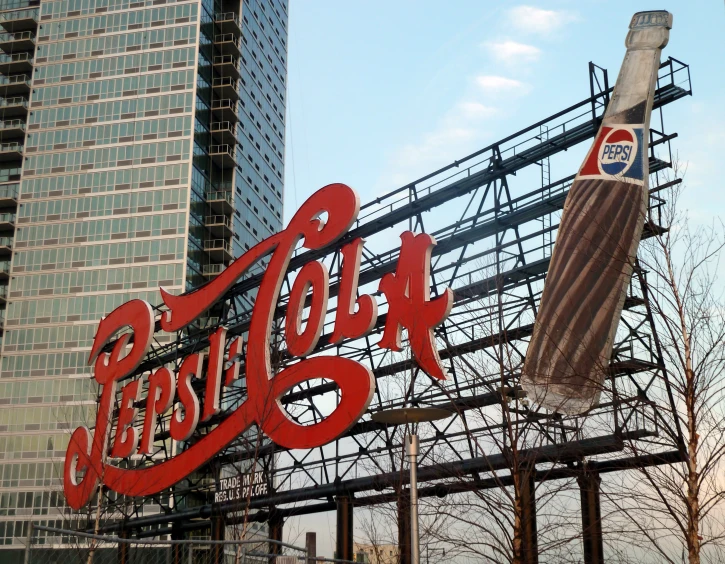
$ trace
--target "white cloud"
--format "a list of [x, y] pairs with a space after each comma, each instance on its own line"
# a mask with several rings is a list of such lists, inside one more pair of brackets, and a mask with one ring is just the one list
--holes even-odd
[[[438, 164], [447, 163], [461, 156], [457, 149], [468, 144], [476, 136], [476, 131], [472, 128], [452, 125], [448, 127], [444, 126], [435, 131], [425, 134], [420, 142], [402, 147], [397, 156], [396, 161], [400, 168], [406, 170], [413, 170], [423, 164], [434, 163]], [[410, 181], [410, 177], [406, 179], [398, 178], [399, 183]]]
[[382, 180], [381, 187], [385, 191], [404, 184], [466, 155], [481, 146], [488, 133], [486, 126], [488, 119], [497, 115], [501, 110], [482, 103], [473, 98], [466, 98], [459, 101], [444, 114], [436, 126], [416, 140], [402, 146], [392, 155], [388, 169]]
[[492, 75], [480, 75], [475, 80], [477, 85], [487, 94], [516, 93], [520, 94], [525, 93], [528, 89], [527, 85], [515, 79]]
[[[384, 193], [393, 188], [402, 186], [422, 176], [465, 156], [482, 147], [489, 141], [498, 119], [511, 110], [511, 102], [519, 96], [527, 93], [529, 89], [528, 85], [515, 79], [492, 75], [478, 75], [471, 81], [465, 95], [454, 102], [433, 127], [393, 151], [385, 171], [377, 183], [378, 192]], [[496, 100], [496, 106], [491, 104], [491, 100]]]
[[537, 47], [509, 40], [500, 42], [489, 42], [484, 45], [491, 53], [496, 60], [507, 64], [513, 65], [521, 63], [527, 63], [537, 61], [541, 53]]
[[384, 187], [383, 192], [405, 184], [419, 177], [451, 162], [471, 152], [473, 148], [478, 146], [478, 140], [481, 135], [481, 130], [475, 128], [452, 124], [441, 124], [438, 128], [423, 135], [418, 141], [407, 144], [399, 148], [393, 155], [383, 181]]
[[557, 31], [565, 25], [575, 20], [575, 16], [569, 12], [564, 11], [548, 10], [537, 8], [532, 6], [522, 5], [509, 10], [508, 17], [510, 23], [512, 27], [522, 32], [543, 35], [549, 35]]
[[493, 116], [497, 112], [496, 108], [482, 104], [478, 102], [461, 102], [458, 106], [462, 117], [469, 119], [480, 119]]

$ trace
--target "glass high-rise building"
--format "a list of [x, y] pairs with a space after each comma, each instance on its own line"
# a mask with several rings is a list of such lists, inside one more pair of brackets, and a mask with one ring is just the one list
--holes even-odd
[[160, 304], [159, 285], [179, 294], [216, 276], [231, 260], [282, 226], [287, 40], [287, 0], [0, 0], [0, 316], [2, 331], [0, 383], [0, 550], [21, 548], [29, 520], [54, 524], [62, 504], [62, 462], [70, 434], [77, 425], [93, 423], [96, 392], [86, 361], [99, 318], [133, 297]]

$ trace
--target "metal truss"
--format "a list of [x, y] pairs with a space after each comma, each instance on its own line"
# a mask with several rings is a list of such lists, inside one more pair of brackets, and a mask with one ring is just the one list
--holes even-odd
[[[405, 483], [401, 455], [404, 429], [373, 423], [368, 414], [394, 406], [437, 406], [452, 409], [454, 417], [421, 429], [420, 482], [426, 482], [421, 495], [444, 495], [448, 492], [505, 485], [511, 470], [508, 424], [516, 427], [522, 452], [535, 467], [539, 480], [564, 477], [574, 472], [584, 458], [604, 471], [681, 459], [683, 442], [649, 304], [646, 273], [635, 267], [618, 332], [608, 379], [600, 403], [584, 417], [549, 413], [529, 405], [521, 390], [519, 379], [563, 205], [574, 175], [551, 181], [552, 164], [572, 173], [598, 129], [612, 90], [605, 70], [590, 63], [590, 94], [586, 99], [416, 181], [363, 205], [356, 224], [342, 241], [329, 248], [298, 253], [292, 259], [277, 306], [272, 359], [278, 369], [296, 361], [285, 352], [283, 320], [290, 290], [299, 267], [312, 260], [322, 261], [330, 272], [330, 307], [322, 337], [312, 355], [336, 354], [367, 364], [378, 385], [367, 415], [335, 442], [309, 451], [285, 451], [251, 430], [231, 444], [210, 464], [170, 491], [153, 497], [165, 512], [143, 516], [144, 500], [118, 499], [109, 494], [108, 504], [126, 516], [125, 527], [145, 529], [144, 534], [160, 534], [171, 521], [189, 529], [207, 525], [211, 514], [231, 515], [250, 507], [253, 520], [268, 520], [271, 511], [285, 515], [331, 510], [335, 495], [354, 495], [360, 505], [390, 501], [395, 488]], [[454, 290], [454, 307], [447, 321], [436, 330], [437, 344], [450, 376], [446, 382], [434, 381], [419, 370], [409, 356], [375, 347], [386, 321], [386, 305], [377, 287], [380, 277], [396, 268], [400, 234], [403, 230], [424, 231], [436, 237], [431, 266], [432, 296], [448, 286]], [[183, 356], [206, 349], [210, 333], [223, 324], [231, 336], [246, 334], [264, 263], [236, 285], [209, 318], [169, 340], [160, 335], [135, 377], [164, 365], [177, 367]], [[381, 312], [370, 336], [333, 345], [329, 342], [339, 286], [340, 244], [357, 237], [366, 238], [359, 279], [360, 293], [376, 294]], [[670, 57], [660, 68], [649, 154], [651, 201], [643, 239], [667, 228], [658, 222], [664, 187], [673, 185], [661, 172], [671, 166], [670, 141], [677, 135], [665, 133], [661, 107], [691, 94], [689, 66]], [[274, 479], [270, 495], [244, 503], [211, 504], [214, 478], [225, 472], [243, 471], [255, 464], [265, 468]], [[294, 388], [280, 400], [289, 414], [301, 424], [317, 422], [334, 408], [339, 398], [335, 384], [319, 380]], [[244, 380], [225, 392], [223, 413], [200, 426], [187, 445], [205, 434], [246, 399]], [[172, 448], [186, 448], [168, 440], [168, 420], [161, 419], [157, 431], [156, 454], [129, 464], [146, 464], [172, 455]]]

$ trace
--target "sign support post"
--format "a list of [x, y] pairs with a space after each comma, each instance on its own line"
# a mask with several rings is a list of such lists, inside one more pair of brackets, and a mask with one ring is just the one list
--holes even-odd
[[[219, 515], [212, 518], [211, 529], [211, 534], [212, 540], [219, 541], [223, 541], [225, 538], [225, 524], [223, 516]], [[212, 564], [224, 564], [224, 544], [214, 544], [212, 547]]]
[[580, 490], [584, 559], [585, 564], [600, 564], [604, 563], [603, 552], [603, 543], [601, 523], [600, 496], [600, 487], [601, 479], [598, 473], [589, 471], [586, 467], [583, 472], [577, 479]]
[[129, 564], [129, 543], [124, 541], [129, 538], [129, 534], [127, 529], [122, 529], [119, 535], [120, 540], [118, 543], [118, 560], [119, 564]]
[[306, 564], [316, 564], [317, 551], [316, 548], [316, 532], [307, 532], [305, 541], [306, 555]]
[[353, 553], [353, 500], [351, 496], [344, 495], [337, 497], [336, 501], [337, 505], [337, 524], [336, 557], [343, 560], [352, 560], [354, 556]]
[[[171, 558], [172, 564], [183, 564], [183, 544], [173, 543], [171, 544], [172, 560]], [[174, 540], [183, 540], [184, 534], [177, 523], [172, 526], [171, 539]]]
[[[283, 529], [284, 521], [281, 515], [273, 508], [270, 511], [268, 524], [269, 526], [269, 539], [272, 541], [276, 541], [281, 542], [283, 539]], [[270, 542], [268, 545], [268, 553], [271, 555], [277, 555], [281, 554], [281, 546], [275, 542]], [[274, 564], [276, 560], [276, 556], [270, 556], [269, 560], [270, 564]]]
[[24, 557], [24, 564], [30, 564], [30, 555], [33, 536], [33, 521], [28, 521], [28, 527], [27, 540], [26, 549]]

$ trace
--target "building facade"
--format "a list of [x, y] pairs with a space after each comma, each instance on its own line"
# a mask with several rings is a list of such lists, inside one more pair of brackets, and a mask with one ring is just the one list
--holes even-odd
[[0, 315], [3, 330], [0, 385], [0, 549], [17, 549], [24, 541], [28, 520], [59, 525], [62, 506], [62, 459], [73, 428], [93, 422], [97, 391], [86, 361], [99, 318], [133, 297], [160, 304], [159, 285], [177, 294], [197, 286], [219, 274], [231, 260], [282, 226], [287, 44], [287, 0], [0, 0], [0, 149]]
[[368, 544], [354, 543], [353, 550], [356, 562], [360, 562], [368, 564], [397, 564], [400, 560], [400, 553], [398, 545], [388, 544]]

